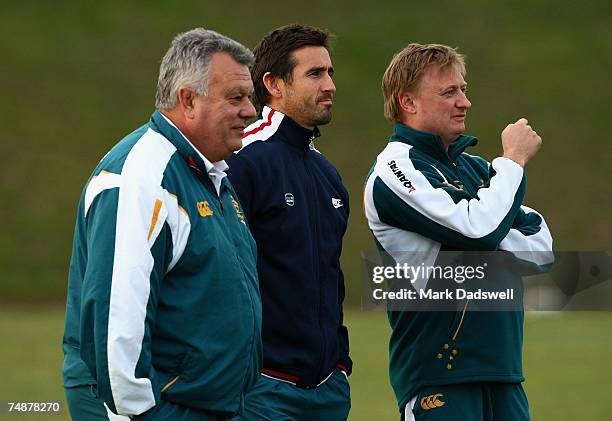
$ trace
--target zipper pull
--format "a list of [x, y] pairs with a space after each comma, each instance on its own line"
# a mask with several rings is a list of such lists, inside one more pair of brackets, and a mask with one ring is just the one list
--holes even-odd
[[316, 137], [313, 133], [309, 139], [310, 143], [309, 144], [309, 148], [311, 151], [315, 149], [314, 146], [314, 140]]

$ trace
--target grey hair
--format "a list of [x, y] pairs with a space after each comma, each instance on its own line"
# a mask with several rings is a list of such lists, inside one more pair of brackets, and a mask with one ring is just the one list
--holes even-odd
[[179, 88], [186, 87], [193, 89], [198, 95], [206, 95], [208, 89], [210, 64], [214, 53], [227, 53], [237, 62], [251, 68], [254, 62], [254, 58], [252, 52], [240, 43], [214, 31], [201, 28], [197, 28], [186, 32], [178, 34], [173, 40], [161, 63], [160, 68], [155, 99], [155, 107], [160, 110], [171, 110], [177, 105]]

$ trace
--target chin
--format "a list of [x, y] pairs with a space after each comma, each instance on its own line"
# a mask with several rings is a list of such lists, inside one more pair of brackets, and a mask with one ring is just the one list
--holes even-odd
[[232, 141], [229, 146], [230, 146], [231, 152], [235, 152], [241, 149], [242, 147], [242, 137], [241, 137], [236, 140]]
[[456, 127], [454, 131], [457, 135], [458, 136], [465, 132], [466, 128], [465, 129], [465, 125], [460, 125]]
[[324, 125], [330, 123], [332, 118], [331, 110], [329, 111], [321, 114], [316, 117], [315, 121], [315, 125], [320, 126], [320, 125]]

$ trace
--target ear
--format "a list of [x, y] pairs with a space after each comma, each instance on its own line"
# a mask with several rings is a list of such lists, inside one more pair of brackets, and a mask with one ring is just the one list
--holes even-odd
[[192, 90], [186, 87], [180, 87], [177, 94], [178, 96], [178, 105], [182, 113], [186, 119], [193, 119], [195, 116], [195, 101], [196, 93]]
[[416, 114], [417, 109], [413, 94], [409, 92], [405, 92], [399, 95], [399, 104], [402, 110], [409, 114]]
[[263, 77], [263, 82], [270, 95], [274, 98], [278, 99], [282, 98], [282, 92], [281, 88], [284, 88], [284, 81], [280, 77], [272, 75], [270, 72], [266, 72]]

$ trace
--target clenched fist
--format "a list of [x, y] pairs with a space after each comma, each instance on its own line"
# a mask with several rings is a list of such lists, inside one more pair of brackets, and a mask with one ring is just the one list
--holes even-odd
[[507, 158], [511, 159], [523, 167], [537, 152], [541, 146], [542, 140], [540, 136], [532, 128], [528, 123], [527, 119], [521, 118], [515, 123], [510, 124], [503, 130], [501, 134], [503, 150], [503, 156]]

